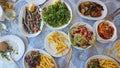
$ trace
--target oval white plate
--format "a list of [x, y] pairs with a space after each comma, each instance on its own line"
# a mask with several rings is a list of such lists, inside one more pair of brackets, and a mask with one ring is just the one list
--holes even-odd
[[[105, 18], [107, 14], [107, 8], [105, 4], [101, 1], [99, 0], [80, 0], [77, 5], [76, 9], [78, 14], [82, 17], [86, 19], [93, 20], [99, 20]], [[102, 5], [104, 10], [102, 12], [102, 16], [98, 17], [85, 16], [80, 13], [78, 8], [81, 3], [86, 2], [87, 1], [94, 2], [101, 5], [101, 7]]]
[[53, 61], [55, 65], [55, 68], [57, 68], [57, 65], [55, 61], [49, 54], [44, 51], [40, 49], [30, 49], [32, 50], [28, 50], [25, 54], [23, 58], [24, 68], [29, 68], [26, 62], [25, 61], [25, 56], [27, 55], [32, 51], [39, 51], [39, 53], [41, 53], [50, 57]]
[[[95, 36], [96, 36], [95, 32], [91, 25], [88, 24], [89, 23], [82, 22], [78, 22], [74, 24], [69, 28], [71, 29], [72, 28], [79, 25], [83, 25], [86, 24], [86, 27], [92, 31], [94, 35]], [[77, 49], [84, 50], [86, 50], [80, 47], [74, 46], [73, 46], [71, 42], [71, 44], [72, 46]], [[71, 41], [70, 38], [71, 40], [70, 35], [70, 29], [69, 31], [69, 32], [68, 32], [70, 43]], [[90, 45], [90, 46], [85, 49], [87, 49], [91, 47], [93, 45]]]
[[23, 26], [22, 20], [22, 16], [23, 18], [25, 14], [25, 7], [29, 5], [30, 4], [25, 4], [27, 5], [24, 5], [21, 9], [19, 16], [19, 26], [20, 30], [24, 36], [29, 37], [34, 37], [40, 34], [44, 25], [43, 22], [42, 20], [41, 22], [40, 29], [37, 33], [29, 34], [26, 32]]
[[46, 36], [44, 44], [46, 51], [50, 54], [55, 57], [60, 57], [65, 55], [69, 52], [71, 45], [70, 47], [69, 38], [68, 40], [68, 44], [67, 42], [68, 48], [69, 49], [66, 49], [63, 55], [61, 54], [55, 54], [55, 50], [54, 45], [50, 44], [49, 43], [47, 39], [47, 37], [53, 33], [54, 32], [58, 32], [64, 35], [68, 38], [68, 35], [65, 33], [61, 31], [54, 31], [50, 33]]
[[47, 0], [26, 0], [26, 2], [31, 3], [35, 3], [33, 4], [39, 5], [45, 2]]
[[119, 67], [120, 68], [119, 63], [118, 65], [118, 61], [117, 63], [113, 58], [103, 55], [95, 55], [89, 58], [88, 59], [85, 64], [85, 68], [87, 68], [88, 61], [89, 63], [91, 59], [97, 59], [95, 58], [102, 59], [106, 59], [114, 61]]
[[[67, 24], [64, 25], [60, 27], [53, 27], [47, 24], [46, 25], [50, 28], [54, 30], [59, 30], [64, 28], [68, 26], [70, 23], [72, 19], [72, 10], [70, 6], [65, 2], [64, 2], [68, 8], [70, 12], [71, 17]], [[53, 4], [54, 1], [52, 0], [50, 0], [46, 2], [43, 6], [43, 8], [45, 7], [49, 7], [48, 6]], [[45, 21], [44, 22], [45, 24]]]
[[[17, 52], [18, 50], [18, 54], [12, 54], [12, 56], [16, 62], [17, 61], [23, 56], [25, 50], [25, 46], [22, 40], [18, 37], [14, 35], [6, 35], [8, 36], [4, 36], [0, 38], [0, 42], [5, 41], [10, 45], [8, 46], [12, 46], [14, 50], [15, 49]], [[6, 63], [12, 62], [13, 61], [9, 61], [5, 59], [0, 56], [0, 60]]]
[[[117, 38], [117, 31], [116, 26], [113, 24], [114, 23], [108, 20], [99, 20], [95, 22], [93, 26], [93, 27], [95, 31], [97, 36], [97, 40], [102, 43], [107, 43], [113, 41], [115, 41]], [[111, 39], [108, 39], [106, 40], [100, 37], [97, 30], [98, 29], [98, 25], [102, 22], [105, 21], [109, 23], [114, 29], [114, 33], [112, 38], [111, 36]]]

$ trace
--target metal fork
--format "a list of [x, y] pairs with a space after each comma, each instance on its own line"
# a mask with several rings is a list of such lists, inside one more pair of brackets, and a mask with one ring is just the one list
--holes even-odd
[[118, 15], [120, 12], [120, 8], [119, 8], [116, 10], [111, 14], [105, 17], [104, 19], [112, 21], [116, 15]]
[[12, 54], [8, 51], [6, 52], [7, 56], [9, 56], [14, 63], [16, 64], [18, 68], [20, 68], [19, 64], [15, 61], [11, 55]]
[[39, 5], [39, 10], [42, 11], [42, 8], [41, 7], [48, 1], [50, 0], [46, 0], [45, 2]]

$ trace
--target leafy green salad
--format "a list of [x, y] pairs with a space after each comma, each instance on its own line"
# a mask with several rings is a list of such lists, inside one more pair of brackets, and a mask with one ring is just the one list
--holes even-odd
[[63, 26], [63, 25], [68, 24], [69, 19], [70, 21], [71, 16], [70, 12], [68, 8], [64, 2], [56, 2], [56, 3], [47, 7], [43, 8], [42, 13], [42, 18], [45, 23], [52, 27], [56, 27], [55, 28]]

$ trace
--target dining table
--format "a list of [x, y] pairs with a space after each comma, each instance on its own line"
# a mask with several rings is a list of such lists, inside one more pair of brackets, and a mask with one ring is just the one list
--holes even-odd
[[[44, 25], [41, 33], [35, 37], [27, 37], [22, 34], [19, 27], [19, 15], [22, 7], [27, 4], [26, 0], [17, 0], [14, 4], [14, 9], [16, 13], [16, 20], [14, 21], [9, 21], [5, 19], [6, 20], [2, 21], [7, 27], [8, 31], [1, 35], [0, 37], [8, 35], [15, 35], [19, 37], [24, 41], [25, 47], [25, 54], [28, 50], [33, 49], [41, 49], [45, 51], [46, 51], [44, 47], [44, 43], [45, 37], [51, 32], [55, 30], [51, 29], [48, 29], [50, 28], [45, 25]], [[73, 47], [72, 48], [72, 56], [70, 62], [68, 66], [68, 68], [85, 68], [85, 64], [88, 58], [95, 55], [107, 55], [107, 50], [112, 47], [115, 42], [117, 40], [120, 39], [120, 14], [118, 14], [118, 16], [117, 14], [113, 20], [112, 20], [114, 23], [117, 29], [117, 38], [115, 41], [107, 43], [101, 43], [97, 41], [97, 43], [95, 45], [88, 49], [84, 50], [80, 50]], [[78, 1], [81, 1], [79, 0], [62, 0], [65, 1], [69, 6], [70, 4], [70, 6], [72, 10], [72, 19], [70, 23], [67, 27], [60, 30], [61, 31], [66, 32], [64, 33], [68, 34], [68, 32], [71, 26], [77, 22], [85, 22], [91, 25], [92, 27], [93, 25], [96, 21], [97, 20], [90, 20], [82, 18], [77, 12], [76, 9]], [[116, 9], [120, 8], [120, 0], [101, 0], [107, 7], [108, 10], [107, 15], [109, 15], [113, 13]], [[68, 63], [68, 57], [69, 57], [67, 53], [65, 56], [59, 57], [52, 57], [54, 58], [58, 68], [66, 68], [66, 66]], [[17, 68], [17, 67], [14, 62], [12, 63], [5, 63], [1, 61], [0, 62], [0, 68]], [[21, 59], [16, 62], [19, 64], [20, 68], [24, 68], [24, 64], [23, 57]]]

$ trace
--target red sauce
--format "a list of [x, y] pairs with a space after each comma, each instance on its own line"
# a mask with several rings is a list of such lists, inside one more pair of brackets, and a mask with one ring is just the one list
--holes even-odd
[[98, 25], [98, 32], [99, 36], [103, 38], [104, 39], [109, 39], [113, 36], [114, 32], [114, 28], [111, 26], [110, 26], [108, 22], [104, 21], [102, 22]]

